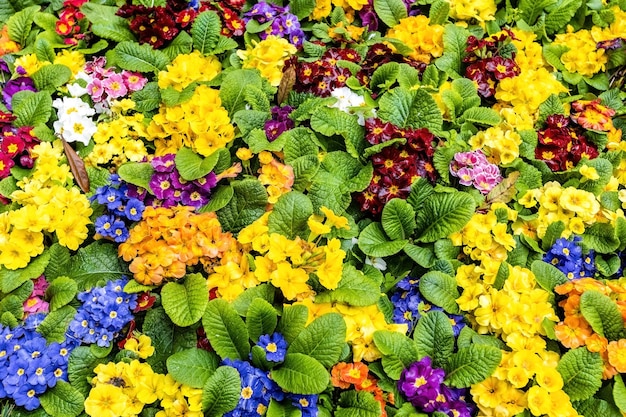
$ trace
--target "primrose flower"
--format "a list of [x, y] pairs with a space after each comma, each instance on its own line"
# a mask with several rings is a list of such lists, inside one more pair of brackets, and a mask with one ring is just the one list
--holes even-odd
[[433, 368], [431, 358], [426, 356], [418, 362], [412, 363], [409, 367], [403, 370], [398, 384], [398, 388], [403, 395], [417, 408], [427, 412], [434, 411], [432, 404], [441, 393], [441, 388], [446, 373], [441, 369]]
[[283, 336], [279, 333], [274, 333], [271, 335], [264, 335], [260, 336], [257, 346], [258, 346], [265, 350], [266, 354], [266, 359], [271, 362], [282, 362], [286, 356], [287, 343]]

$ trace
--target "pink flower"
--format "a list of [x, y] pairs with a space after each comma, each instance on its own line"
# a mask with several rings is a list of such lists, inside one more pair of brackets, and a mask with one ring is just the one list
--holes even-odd
[[103, 95], [105, 91], [103, 85], [102, 81], [99, 79], [93, 79], [93, 81], [87, 85], [87, 89], [88, 93], [91, 97], [94, 102], [100, 102], [104, 99]]
[[31, 297], [25, 301], [23, 305], [24, 312], [28, 314], [33, 314], [42, 312], [46, 314], [49, 310], [49, 303], [38, 297]]
[[102, 85], [105, 89], [108, 96], [113, 99], [121, 97], [127, 94], [128, 90], [124, 82], [124, 79], [121, 74], [113, 73], [109, 77], [102, 81]]
[[43, 275], [39, 276], [34, 282], [34, 288], [31, 297], [41, 297], [45, 295], [45, 292], [49, 285], [49, 283], [48, 283]]
[[147, 78], [143, 77], [141, 74], [129, 71], [123, 70], [122, 74], [125, 84], [129, 90], [133, 92], [140, 90], [144, 87], [147, 82]]

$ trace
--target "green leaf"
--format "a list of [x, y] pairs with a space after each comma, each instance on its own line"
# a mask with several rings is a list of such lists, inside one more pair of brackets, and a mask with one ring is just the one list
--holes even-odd
[[446, 384], [458, 388], [464, 388], [482, 381], [492, 374], [500, 363], [502, 355], [500, 349], [492, 346], [472, 344], [466, 347], [461, 348], [455, 353], [451, 355], [447, 366], [444, 368], [446, 372]]
[[502, 120], [498, 112], [490, 108], [482, 107], [473, 107], [468, 109], [464, 112], [459, 120], [459, 124], [462, 124], [464, 122], [469, 122], [482, 125], [493, 126], [499, 124]]
[[481, 102], [480, 96], [478, 94], [476, 86], [471, 80], [464, 78], [455, 79], [452, 83], [452, 90], [458, 94], [462, 99], [460, 106], [457, 106], [458, 113], [462, 114], [470, 108], [479, 106]]
[[65, 339], [65, 333], [76, 312], [74, 308], [66, 305], [53, 312], [50, 312], [37, 328], [37, 332], [44, 336], [48, 342], [63, 342]]
[[402, 250], [414, 261], [419, 265], [424, 268], [429, 268], [433, 266], [436, 259], [434, 254], [432, 250], [428, 248], [415, 245], [408, 243]]
[[95, 357], [91, 352], [89, 347], [84, 346], [80, 346], [71, 351], [68, 363], [68, 373], [70, 382], [79, 392], [85, 396], [87, 396], [91, 388], [90, 382], [94, 374], [94, 370], [97, 365], [101, 363], [107, 362], [107, 359]]
[[13, 316], [13, 319], [17, 320], [19, 318], [21, 319], [24, 313], [23, 306], [23, 300], [20, 300], [16, 295], [10, 294], [12, 295], [4, 296], [0, 303], [0, 317], [4, 316], [3, 320], [8, 319], [14, 321], [9, 317], [5, 314], [9, 314]]
[[451, 234], [460, 230], [469, 222], [473, 215], [476, 207], [475, 201], [468, 193], [461, 192], [446, 194], [433, 194], [424, 204], [422, 210], [417, 212], [417, 229], [418, 241], [423, 242], [433, 242], [441, 238], [445, 238]]
[[540, 119], [545, 120], [549, 115], [560, 114], [565, 114], [565, 109], [559, 98], [557, 94], [551, 94], [539, 107]]
[[209, 296], [206, 281], [200, 274], [188, 274], [185, 278], [183, 283], [174, 282], [170, 282], [164, 285], [161, 292], [162, 302], [166, 312], [174, 324], [183, 327], [189, 326], [200, 320], [208, 303]]
[[163, 48], [163, 52], [167, 55], [171, 62], [179, 55], [184, 54], [188, 54], [192, 51], [193, 45], [193, 41], [191, 36], [185, 31], [181, 31], [172, 41], [167, 47]]
[[194, 48], [204, 54], [210, 54], [217, 44], [221, 30], [221, 24], [220, 19], [216, 13], [212, 11], [206, 11], [199, 14], [195, 19], [192, 25], [191, 32]]
[[298, 19], [302, 20], [309, 16], [315, 8], [316, 4], [316, 0], [291, 0], [289, 3], [291, 13], [292, 13], [298, 17]]
[[269, 406], [267, 410], [266, 417], [300, 417], [302, 414], [300, 410], [296, 407], [292, 405], [287, 403], [282, 403], [277, 401], [273, 397], [270, 402]]
[[353, 266], [348, 264], [344, 264], [341, 278], [336, 289], [331, 291], [318, 293], [316, 297], [316, 302], [336, 302], [345, 303], [354, 306], [368, 306], [376, 303], [380, 297], [380, 286], [374, 281]]
[[614, 375], [613, 398], [616, 405], [622, 412], [626, 412], [626, 387], [623, 380], [621, 374]]
[[281, 333], [285, 339], [289, 344], [293, 342], [304, 329], [308, 319], [308, 308], [303, 305], [286, 305], [283, 310], [282, 316], [277, 327], [277, 332]]
[[262, 88], [262, 79], [258, 71], [249, 69], [238, 69], [230, 72], [225, 76], [220, 87], [220, 97], [222, 101], [222, 105], [227, 109], [230, 115], [234, 115], [237, 111], [245, 109], [245, 92], [248, 88], [255, 87]]
[[97, 241], [79, 249], [77, 253], [71, 258], [67, 275], [75, 280], [80, 291], [95, 286], [98, 282], [119, 279], [125, 272], [122, 268], [118, 259], [116, 245]]
[[585, 347], [568, 350], [561, 358], [557, 367], [558, 372], [561, 374], [564, 384], [563, 391], [568, 394], [572, 401], [583, 400], [591, 397], [600, 387], [602, 383], [602, 374], [603, 370], [602, 359], [598, 353], [589, 352]]
[[415, 217], [415, 213], [412, 207], [404, 199], [394, 198], [387, 202], [383, 208], [381, 220], [383, 229], [388, 236], [393, 240], [407, 239], [414, 231], [416, 226]]
[[274, 331], [276, 327], [278, 319], [277, 313], [273, 306], [267, 301], [261, 298], [255, 298], [251, 303], [247, 311], [246, 319], [246, 323], [250, 339], [254, 342], [258, 342], [260, 336], [265, 335], [271, 335]]
[[607, 401], [597, 398], [590, 398], [583, 401], [572, 403], [579, 415], [587, 417], [622, 417], [622, 414], [616, 406]]
[[379, 257], [390, 256], [400, 252], [408, 242], [407, 240], [399, 240], [389, 241], [384, 232], [382, 225], [376, 221], [367, 225], [358, 238], [358, 244], [361, 250], [368, 256]]
[[456, 25], [446, 25], [444, 29], [443, 41], [444, 43], [444, 52], [442, 56], [435, 61], [435, 65], [441, 70], [452, 74], [456, 79], [461, 73], [461, 64], [469, 35], [469, 32], [465, 29]]
[[144, 72], [158, 72], [165, 69], [170, 62], [166, 54], [161, 51], [153, 49], [149, 44], [140, 44], [129, 41], [124, 41], [117, 44], [113, 50], [115, 54], [116, 63], [121, 68], [131, 71]]
[[[48, 280], [53, 280], [60, 276], [64, 276], [67, 266], [70, 261], [70, 254], [69, 249], [57, 243], [53, 243], [50, 247], [48, 252], [50, 256], [50, 258], [45, 268], [44, 274]], [[0, 290], [2, 289], [0, 285]]]
[[117, 42], [130, 41], [135, 41], [136, 39], [132, 31], [130, 30], [129, 23], [126, 19], [116, 15], [118, 7], [112, 6], [106, 6], [90, 2], [84, 4], [80, 9], [92, 24], [90, 28], [96, 36]]
[[176, 154], [175, 159], [176, 168], [183, 179], [191, 181], [204, 177], [210, 173], [217, 163], [219, 157], [219, 153], [215, 152], [205, 159], [189, 148], [185, 147], [181, 147]]
[[616, 341], [620, 339], [624, 336], [624, 323], [620, 311], [614, 301], [609, 297], [595, 290], [586, 290], [580, 298], [580, 309], [583, 316], [589, 323], [595, 332], [611, 341]]
[[254, 287], [247, 289], [234, 300], [231, 304], [236, 311], [241, 316], [247, 316], [251, 304], [255, 299], [260, 298], [271, 304], [274, 300], [275, 291], [273, 286], [269, 284], [261, 284]]
[[298, 336], [290, 345], [288, 349], [288, 354], [292, 354], [303, 353], [315, 359], [324, 366], [329, 368], [335, 364], [339, 359], [346, 340], [346, 325], [342, 316], [336, 313], [327, 313], [317, 318], [302, 331], [300, 332]]
[[398, 24], [400, 20], [408, 16], [406, 7], [402, 0], [374, 0], [373, 5], [374, 5], [374, 9], [377, 15], [387, 26], [392, 27]]
[[546, 61], [556, 69], [560, 71], [566, 71], [566, 69], [562, 62], [560, 58], [562, 54], [569, 50], [569, 47], [562, 45], [548, 44], [543, 46], [542, 54]]
[[43, 409], [50, 415], [54, 417], [76, 417], [83, 411], [85, 398], [80, 392], [69, 383], [62, 380], [59, 380], [53, 388], [48, 390], [39, 397]]
[[447, 365], [448, 361], [454, 350], [454, 333], [448, 316], [440, 311], [430, 311], [422, 316], [416, 325], [413, 336], [420, 356], [428, 356], [432, 358], [434, 367], [443, 368]]
[[247, 360], [250, 349], [248, 331], [244, 322], [231, 305], [226, 301], [222, 299], [215, 299], [210, 301], [205, 311], [202, 321], [207, 336], [212, 346], [222, 359], [228, 358], [235, 359]]
[[555, 243], [561, 236], [562, 233], [565, 229], [565, 224], [561, 221], [557, 221], [550, 224], [546, 230], [545, 234], [542, 240], [542, 249], [547, 252]]
[[152, 308], [146, 314], [143, 325], [143, 333], [150, 337], [155, 350], [155, 354], [146, 360], [152, 367], [155, 372], [166, 373], [165, 361], [172, 353], [174, 341], [174, 325], [171, 321], [162, 307]]
[[220, 361], [216, 354], [202, 349], [194, 348], [177, 352], [167, 358], [167, 371], [176, 381], [194, 388], [200, 388], [204, 387], [208, 379], [218, 367]]
[[221, 224], [224, 230], [228, 230], [235, 233], [251, 223], [260, 217], [265, 213], [265, 207], [267, 203], [267, 192], [261, 183], [255, 179], [245, 179], [240, 181], [234, 181], [231, 183], [233, 190], [233, 195], [228, 204], [217, 212]]
[[38, 91], [42, 91], [46, 90], [53, 92], [57, 88], [67, 83], [72, 75], [71, 71], [66, 65], [53, 64], [51, 65], [46, 65], [42, 67], [31, 76]]
[[519, 11], [520, 9], [522, 19], [529, 24], [533, 24], [542, 13], [544, 9], [553, 3], [553, 0], [521, 0], [519, 4]]
[[232, 198], [234, 194], [233, 188], [229, 185], [220, 185], [212, 192], [210, 200], [206, 205], [201, 207], [198, 211], [199, 213], [210, 212], [214, 212], [224, 207], [229, 203]]
[[441, 0], [435, 0], [432, 4], [430, 9], [429, 14], [430, 25], [443, 25], [447, 22], [450, 9], [450, 5], [448, 2]]
[[370, 81], [370, 85], [372, 89], [377, 88], [388, 88], [396, 82], [399, 72], [400, 68], [398, 63], [394, 62], [389, 62], [382, 65], [375, 70], [371, 77]]
[[32, 259], [26, 267], [15, 270], [9, 270], [3, 267], [0, 267], [0, 291], [4, 293], [8, 293], [18, 288], [25, 282], [32, 279], [35, 279], [43, 273], [50, 259], [50, 255], [48, 251], [46, 251], [38, 257]]
[[429, 93], [422, 89], [414, 90], [398, 87], [386, 93], [380, 98], [379, 103], [380, 109], [377, 115], [382, 119], [388, 121], [400, 127], [422, 128], [426, 128], [433, 132], [439, 132], [442, 126], [443, 120], [442, 114], [433, 98]]
[[456, 279], [451, 276], [438, 271], [431, 271], [422, 276], [419, 282], [420, 291], [425, 298], [432, 303], [443, 308], [447, 312], [451, 314], [459, 314], [460, 310], [455, 300], [460, 297], [457, 286]]
[[308, 230], [307, 220], [313, 213], [313, 206], [309, 198], [303, 194], [297, 191], [291, 191], [280, 196], [269, 215], [268, 220], [269, 233], [278, 233], [283, 235], [290, 239], [295, 239], [297, 235], [302, 238], [306, 238]]
[[584, 234], [582, 236], [582, 247], [585, 252], [591, 249], [595, 250], [598, 253], [610, 253], [614, 251], [619, 247], [620, 243], [619, 239], [615, 236], [615, 229], [610, 224], [604, 223], [597, 223], [586, 229]]
[[129, 162], [121, 165], [118, 169], [118, 174], [123, 180], [127, 182], [150, 191], [149, 183], [151, 178], [154, 173], [154, 169], [150, 163], [145, 163]]
[[302, 353], [288, 353], [283, 363], [280, 367], [272, 369], [271, 374], [271, 378], [285, 391], [297, 394], [318, 394], [325, 390], [329, 382], [329, 374], [322, 364], [315, 359]]
[[555, 286], [568, 282], [568, 280], [564, 273], [554, 266], [541, 260], [535, 260], [531, 265], [531, 270], [535, 276], [536, 281], [542, 288], [551, 293], [552, 293]]
[[364, 391], [351, 391], [353, 390], [341, 393], [335, 413], [335, 417], [379, 417], [381, 414], [381, 405], [370, 392]]
[[156, 109], [159, 107], [161, 100], [160, 90], [157, 82], [150, 82], [145, 85], [143, 89], [132, 93], [132, 99], [135, 103], [135, 109], [140, 112], [148, 112]]
[[18, 104], [14, 105], [13, 114], [17, 117], [13, 124], [18, 127], [29, 126], [34, 126], [40, 124], [45, 124], [50, 118], [52, 110], [52, 99], [49, 93], [45, 92], [31, 93], [29, 92]]
[[354, 158], [359, 158], [365, 149], [364, 128], [358, 124], [358, 120], [356, 116], [348, 114], [336, 108], [323, 107], [319, 107], [312, 115], [310, 122], [312, 129], [326, 136], [340, 135], [345, 139], [346, 151]]
[[547, 13], [545, 21], [546, 31], [549, 34], [555, 33], [569, 23], [576, 12], [582, 4], [582, 0], [559, 0], [546, 8]]
[[416, 362], [419, 358], [417, 347], [413, 341], [403, 334], [397, 332], [386, 330], [376, 330], [373, 335], [373, 341], [382, 354], [382, 365], [385, 372], [389, 377], [395, 380], [399, 380], [403, 370], [408, 368], [412, 362]]
[[219, 417], [232, 410], [236, 407], [239, 401], [241, 389], [241, 381], [239, 373], [235, 368], [228, 366], [222, 366], [217, 368], [207, 381], [203, 389], [202, 398], [202, 408], [204, 412], [204, 416], [211, 417]]
[[434, 192], [434, 188], [433, 187], [428, 180], [423, 177], [418, 177], [412, 184], [410, 193], [407, 200], [416, 212], [422, 210], [424, 202], [430, 198]]
[[60, 276], [55, 279], [46, 290], [46, 297], [49, 301], [50, 311], [54, 311], [68, 304], [76, 295], [78, 291], [78, 286], [74, 280], [66, 276]]
[[30, 34], [32, 25], [36, 14], [41, 8], [38, 6], [30, 6], [16, 13], [9, 18], [7, 22], [8, 34], [10, 39], [24, 47], [26, 46], [26, 40]]

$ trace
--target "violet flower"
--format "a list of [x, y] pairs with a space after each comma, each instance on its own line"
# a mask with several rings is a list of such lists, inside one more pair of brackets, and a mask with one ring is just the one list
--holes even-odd
[[33, 81], [31, 78], [22, 76], [15, 79], [9, 80], [5, 85], [2, 92], [4, 102], [8, 110], [12, 110], [12, 98], [15, 93], [22, 91], [30, 91], [37, 92]]

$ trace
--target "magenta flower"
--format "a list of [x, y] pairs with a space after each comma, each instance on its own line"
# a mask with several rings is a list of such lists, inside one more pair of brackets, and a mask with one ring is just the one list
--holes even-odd
[[49, 310], [49, 303], [45, 301], [39, 297], [30, 297], [24, 302], [23, 307], [25, 313], [30, 314], [41, 313], [39, 312], [47, 313]]
[[34, 281], [34, 288], [31, 297], [40, 297], [44, 296], [49, 284], [43, 275], [42, 275], [35, 280]]
[[398, 382], [398, 387], [401, 393], [417, 408], [427, 412], [434, 411], [436, 401], [441, 393], [442, 386], [445, 376], [445, 372], [441, 369], [432, 367], [432, 362], [430, 357], [427, 356], [419, 361], [411, 364], [408, 368], [403, 370], [399, 381]]
[[109, 97], [113, 99], [118, 98], [124, 96], [129, 92], [124, 82], [124, 78], [121, 74], [113, 73], [109, 77], [102, 81], [102, 85], [105, 89], [105, 91]]
[[133, 72], [124, 70], [122, 72], [122, 76], [124, 79], [125, 84], [130, 91], [134, 92], [140, 90], [144, 87], [147, 82], [147, 78], [138, 73]]

